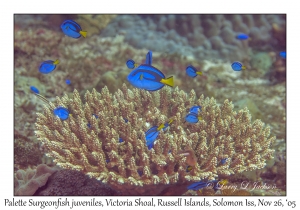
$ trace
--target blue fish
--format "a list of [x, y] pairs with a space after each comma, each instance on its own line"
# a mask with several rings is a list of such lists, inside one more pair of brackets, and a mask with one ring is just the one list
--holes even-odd
[[68, 119], [69, 115], [69, 113], [68, 109], [60, 106], [56, 108], [53, 110], [54, 115], [58, 116], [61, 120], [65, 120]]
[[97, 119], [100, 118], [95, 114], [91, 114]]
[[165, 126], [161, 129], [164, 131], [167, 129], [169, 125], [167, 123], [163, 125]]
[[194, 78], [195, 77], [198, 75], [202, 75], [202, 72], [198, 71], [197, 70], [196, 68], [191, 65], [187, 66], [186, 70], [186, 74], [189, 76]]
[[196, 182], [192, 184], [187, 187], [188, 190], [194, 190], [196, 191], [208, 186], [209, 186], [209, 183], [213, 183], [213, 184], [219, 181], [217, 180], [214, 180], [212, 181], [207, 182], [203, 181]]
[[124, 118], [123, 118], [126, 124], [128, 121], [128, 119]]
[[222, 158], [224, 159], [220, 159], [222, 160], [220, 161], [223, 166], [226, 162], [228, 158]]
[[[167, 123], [160, 125], [159, 129], [158, 127], [159, 131], [161, 129], [164, 131], [168, 128], [173, 121], [173, 119], [170, 119]], [[163, 126], [162, 127], [162, 125], [163, 125]]]
[[55, 70], [57, 64], [59, 64], [59, 60], [54, 61], [50, 60], [49, 60], [42, 62], [39, 67], [39, 71], [44, 74], [46, 74], [50, 73], [54, 70]]
[[186, 171], [186, 172], [190, 172], [193, 168], [192, 166], [187, 166]]
[[190, 113], [188, 113], [185, 118], [185, 121], [190, 123], [194, 123], [193, 124], [198, 122], [198, 121], [202, 119], [201, 117], [196, 114], [192, 112]]
[[171, 119], [166, 123], [162, 124], [159, 126], [158, 127], [156, 126], [157, 127], [157, 131], [164, 130], [165, 131], [166, 130], [169, 125], [170, 127], [170, 125], [173, 121], [173, 119]]
[[121, 143], [125, 141], [121, 138], [119, 138], [119, 143]]
[[[94, 116], [97, 120], [98, 118], [98, 116], [96, 114], [92, 114], [92, 116]], [[87, 123], [87, 125], [90, 129], [92, 127], [90, 123]]]
[[106, 159], [106, 163], [109, 163], [111, 161], [108, 159]]
[[[131, 59], [130, 59], [128, 60], [127, 60], [126, 64], [129, 69], [133, 69], [137, 67], [138, 65], [139, 64], [135, 63], [135, 61]], [[151, 65], [152, 63], [152, 51], [149, 51], [146, 56], [146, 63], [144, 64]]]
[[67, 85], [70, 85], [71, 83], [72, 82], [68, 79], [65, 81]]
[[237, 35], [236, 38], [240, 40], [246, 40], [250, 37], [246, 34], [241, 33]]
[[170, 121], [164, 124], [159, 125], [161, 126], [154, 126], [150, 128], [146, 133], [145, 131], [146, 143], [146, 144], [149, 150], [153, 148], [154, 146], [154, 142], [158, 136], [160, 131], [160, 130], [164, 130], [172, 123], [173, 119], [170, 119], [172, 120], [168, 120]]
[[39, 90], [34, 86], [30, 86], [30, 90], [35, 93], [38, 94], [39, 94]]
[[72, 20], [66, 20], [61, 24], [61, 28], [64, 34], [68, 36], [76, 39], [81, 37], [82, 35], [85, 38], [87, 34], [87, 32], [82, 30], [79, 24]]
[[208, 183], [203, 181], [199, 181], [199, 182], [194, 183], [188, 186], [187, 189], [190, 190], [197, 190], [201, 189], [205, 187], [207, 187], [207, 185]]
[[129, 69], [133, 69], [137, 67], [139, 65], [135, 63], [136, 62], [131, 59], [130, 59], [128, 60], [127, 60], [126, 64]]
[[237, 62], [233, 62], [231, 65], [231, 66], [234, 71], [239, 71], [247, 69], [246, 68], [242, 63], [235, 61]]
[[279, 53], [280, 57], [281, 57], [285, 59], [286, 59], [286, 51], [282, 51]]
[[128, 75], [127, 80], [134, 86], [138, 88], [143, 89], [150, 91], [155, 91], [160, 89], [166, 85], [173, 87], [174, 86], [173, 77], [165, 78], [165, 75], [159, 70], [152, 66], [145, 64], [143, 64], [139, 66], [139, 67], [135, 69]]
[[145, 133], [146, 140], [146, 144], [149, 150], [153, 148], [154, 144], [154, 142], [159, 134], [160, 130], [158, 130], [158, 126], [154, 126], [152, 127], [147, 131]]
[[137, 170], [137, 171], [140, 177], [141, 175], [142, 177], [143, 173], [141, 170]]
[[152, 65], [152, 51], [148, 51], [148, 52], [146, 56], [146, 63], [144, 64], [151, 65]]
[[198, 114], [198, 112], [199, 108], [201, 112], [201, 106], [194, 106], [192, 107], [191, 107], [189, 112], [192, 113]]

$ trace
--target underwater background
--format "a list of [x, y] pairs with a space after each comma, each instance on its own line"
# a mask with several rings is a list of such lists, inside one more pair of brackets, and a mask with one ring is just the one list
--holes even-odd
[[[86, 91], [94, 88], [99, 92], [106, 86], [112, 95], [125, 83], [129, 89], [133, 88], [127, 80], [127, 76], [132, 70], [126, 67], [126, 61], [131, 58], [137, 63], [144, 63], [147, 52], [152, 51], [153, 65], [165, 74], [174, 76], [174, 86], [188, 93], [193, 89], [198, 99], [202, 94], [206, 97], [214, 97], [219, 104], [227, 99], [234, 104], [234, 111], [248, 107], [253, 120], [260, 119], [271, 128], [271, 135], [277, 136], [271, 148], [275, 150], [273, 159], [269, 160], [264, 168], [231, 175], [226, 178], [228, 185], [245, 181], [276, 186], [274, 190], [267, 189], [245, 190], [236, 192], [221, 190], [214, 192], [202, 190], [187, 190], [181, 195], [286, 195], [286, 58], [281, 52], [286, 52], [286, 15], [282, 14], [252, 15], [248, 14], [220, 15], [222, 14], [188, 15], [181, 14], [173, 15], [114, 15], [110, 14], [96, 15], [27, 15], [15, 14], [14, 20], [14, 153], [15, 195], [120, 195], [120, 193], [112, 189], [107, 185], [78, 172], [71, 172], [58, 168], [50, 157], [46, 156], [47, 151], [35, 135], [37, 114], [43, 112], [43, 102], [31, 91], [30, 86], [36, 87], [41, 95], [52, 102], [58, 97], [63, 97], [66, 93], [70, 98], [75, 88], [83, 99]], [[64, 34], [60, 27], [65, 20], [75, 20], [87, 34], [86, 38], [74, 39]], [[39, 71], [40, 65], [43, 61], [56, 59], [60, 62], [54, 71], [45, 75]], [[191, 79], [185, 72], [188, 65], [192, 65], [203, 74]], [[234, 71], [231, 66], [232, 62], [241, 62], [247, 69], [240, 71]], [[238, 34], [247, 34], [247, 39], [239, 38]], [[33, 180], [38, 180], [41, 184], [37, 187]], [[172, 191], [165, 194], [172, 195]], [[41, 174], [37, 174], [38, 168]]]

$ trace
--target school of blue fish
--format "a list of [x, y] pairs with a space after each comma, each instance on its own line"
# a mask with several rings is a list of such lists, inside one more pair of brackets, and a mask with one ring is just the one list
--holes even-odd
[[[166, 77], [164, 73], [157, 68], [153, 66], [152, 57], [152, 51], [148, 51], [146, 55], [146, 59], [144, 64], [138, 64], [132, 59], [128, 59], [126, 62], [126, 67], [132, 70], [127, 77], [128, 82], [134, 87], [148, 91], [156, 91], [166, 86], [174, 87], [174, 80], [173, 76]], [[151, 150], [154, 146], [161, 133], [166, 131], [171, 126], [173, 119], [168, 120], [170, 121], [158, 125], [154, 125], [145, 132], [145, 142], [148, 149]], [[63, 33], [67, 36], [76, 39], [82, 37], [87, 38], [87, 32], [82, 30], [81, 26], [73, 20], [65, 20], [60, 27]], [[202, 120], [201, 111], [201, 105], [195, 105], [189, 109], [184, 119], [185, 123], [195, 124]], [[51, 74], [56, 68], [60, 62], [57, 58], [56, 60], [46, 60], [40, 63], [39, 68], [39, 72], [43, 74]], [[57, 117], [61, 120], [66, 120], [70, 117], [70, 112], [66, 107], [58, 106], [53, 111], [53, 115]], [[218, 180], [207, 181], [209, 180], [203, 180], [192, 184], [187, 187], [188, 190], [199, 190], [205, 187], [210, 183], [217, 184]], [[198, 70], [192, 65], [188, 65], [186, 68], [186, 75], [192, 78], [196, 78], [199, 74], [200, 77], [204, 72]], [[231, 65], [232, 71], [240, 71], [248, 69], [239, 61], [234, 61]], [[38, 88], [34, 86], [30, 86], [31, 92], [44, 102], [49, 104], [49, 101], [44, 96], [40, 95]], [[236, 35], [236, 39], [240, 40], [243, 42], [251, 40], [251, 39], [247, 34], [241, 33]], [[286, 59], [286, 51], [282, 51], [278, 53], [281, 58]], [[228, 158], [219, 159], [221, 165], [226, 164]], [[192, 171], [193, 167], [188, 165], [186, 168], [186, 172]], [[71, 85], [71, 79], [65, 79], [66, 85]], [[120, 144], [124, 142], [123, 138], [119, 137], [119, 142]], [[92, 128], [91, 124], [87, 123], [87, 128]], [[142, 176], [143, 172], [138, 170], [139, 175]], [[93, 114], [93, 117], [98, 118], [97, 114]], [[123, 118], [126, 124], [128, 119]], [[105, 162], [109, 163], [108, 158]], [[227, 180], [222, 182], [226, 184]]]

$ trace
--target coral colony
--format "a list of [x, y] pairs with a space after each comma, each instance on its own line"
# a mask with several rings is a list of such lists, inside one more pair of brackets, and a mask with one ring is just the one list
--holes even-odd
[[[44, 114], [38, 113], [36, 136], [44, 145], [47, 149], [47, 155], [53, 158], [57, 165], [63, 168], [77, 170], [108, 184], [112, 188], [126, 195], [158, 195], [165, 191], [173, 192], [179, 185], [185, 185], [205, 179], [211, 180], [216, 179], [221, 175], [229, 175], [264, 168], [266, 160], [271, 159], [274, 151], [270, 147], [276, 137], [270, 137], [270, 128], [265, 126], [260, 120], [251, 121], [251, 116], [246, 108], [237, 112], [233, 111], [233, 104], [227, 100], [221, 106], [217, 105], [215, 99], [201, 97], [196, 99], [194, 90], [187, 94], [177, 88], [173, 89], [166, 87], [158, 91], [153, 92], [137, 89], [130, 90], [124, 83], [121, 89], [114, 94], [110, 93], [105, 86], [100, 93], [95, 90], [86, 93], [84, 103], [75, 89], [71, 98], [66, 95], [61, 98], [57, 98], [55, 103], [50, 106], [44, 106]], [[145, 132], [147, 125], [160, 124], [165, 122], [172, 117], [173, 121], [167, 132], [160, 134], [152, 149], [148, 149], [145, 142]], [[200, 104], [202, 120], [195, 124], [185, 124], [182, 119], [186, 114], [186, 108], [195, 104]], [[68, 119], [63, 121], [53, 115], [52, 110], [57, 106], [67, 107], [74, 114]], [[187, 172], [186, 167], [191, 164], [188, 160], [191, 155], [195, 155], [197, 160], [194, 164], [193, 170]], [[225, 158], [228, 158], [224, 164], [217, 164]], [[92, 117], [94, 112], [99, 118]], [[122, 138], [123, 142], [119, 144], [119, 138]], [[86, 123], [91, 123], [90, 129]], [[182, 151], [191, 151], [186, 154]], [[127, 124], [123, 118], [128, 119]]]
[[[285, 75], [286, 69], [285, 16], [281, 15], [63, 15], [44, 16], [16, 15], [15, 38], [15, 88], [15, 186], [15, 195], [262, 195], [267, 191], [229, 190], [240, 180], [255, 180], [279, 186], [285, 194]], [[187, 205], [192, 205], [192, 200], [179, 199]], [[115, 205], [112, 200], [107, 199], [108, 205]], [[46, 24], [60, 28], [59, 32]], [[33, 60], [28, 62], [25, 55]], [[209, 190], [207, 185], [214, 185]], [[227, 189], [219, 187], [228, 185]]]

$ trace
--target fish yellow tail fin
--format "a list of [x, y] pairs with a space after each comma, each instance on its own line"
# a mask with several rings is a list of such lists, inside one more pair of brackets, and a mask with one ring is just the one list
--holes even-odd
[[60, 63], [60, 61], [58, 59], [54, 61], [53, 64], [56, 65]]
[[164, 124], [162, 124], [156, 129], [159, 131], [163, 128], [164, 128]]
[[173, 87], [174, 85], [173, 76], [170, 77], [165, 79], [161, 79], [160, 82], [169, 86]]
[[227, 181], [229, 180], [225, 179], [221, 181], [219, 181], [219, 184], [224, 185], [225, 185], [229, 182]]
[[79, 32], [85, 39], [87, 35], [87, 32], [85, 31], [81, 31]]
[[246, 70], [246, 68], [243, 64], [242, 69], [242, 70]]
[[195, 73], [198, 75], [202, 75], [202, 72], [198, 71]]

